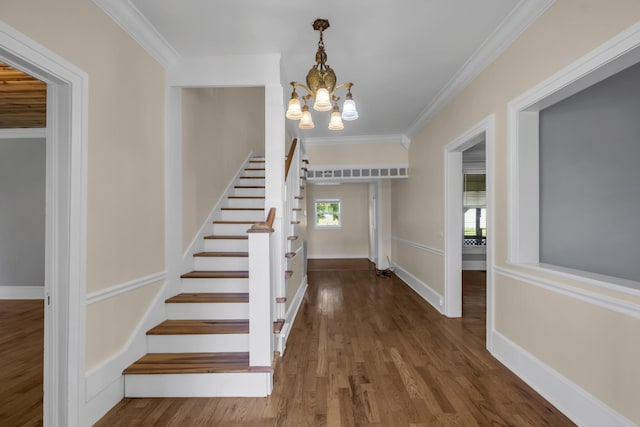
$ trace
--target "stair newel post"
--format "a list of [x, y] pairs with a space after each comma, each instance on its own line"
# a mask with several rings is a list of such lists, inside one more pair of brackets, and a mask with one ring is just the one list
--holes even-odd
[[249, 256], [249, 366], [271, 366], [273, 358], [272, 321], [273, 323], [272, 304], [273, 297], [271, 286], [271, 259], [270, 255], [272, 235], [274, 231], [273, 226], [276, 210], [271, 208], [265, 222], [260, 222], [253, 225], [251, 229], [247, 230], [249, 238], [248, 246]]

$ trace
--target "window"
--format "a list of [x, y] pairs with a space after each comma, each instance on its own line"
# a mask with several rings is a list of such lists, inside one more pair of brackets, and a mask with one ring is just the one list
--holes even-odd
[[318, 227], [341, 227], [341, 212], [340, 210], [341, 206], [340, 200], [315, 200], [315, 225]]
[[464, 239], [463, 244], [466, 246], [482, 246], [486, 245], [486, 174], [464, 174], [464, 199], [463, 203], [464, 215]]

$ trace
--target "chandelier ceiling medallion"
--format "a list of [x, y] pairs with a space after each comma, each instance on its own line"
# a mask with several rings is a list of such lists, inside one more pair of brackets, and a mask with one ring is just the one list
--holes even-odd
[[[358, 116], [355, 103], [352, 98], [351, 89], [353, 83], [349, 82], [336, 85], [336, 75], [332, 68], [326, 64], [327, 54], [324, 48], [323, 33], [330, 25], [327, 19], [316, 19], [313, 24], [313, 29], [320, 32], [317, 52], [315, 57], [316, 63], [309, 71], [306, 77], [306, 84], [295, 82], [291, 82], [293, 89], [286, 114], [287, 119], [300, 120], [299, 129], [313, 129], [314, 125], [311, 114], [307, 103], [309, 99], [314, 98], [313, 109], [317, 111], [332, 111], [328, 129], [333, 130], [344, 130], [343, 120], [349, 121], [356, 120]], [[341, 114], [338, 105], [339, 97], [335, 95], [336, 90], [345, 87], [347, 91]], [[296, 90], [298, 86], [302, 87], [308, 92], [301, 98], [305, 101], [302, 107]]]

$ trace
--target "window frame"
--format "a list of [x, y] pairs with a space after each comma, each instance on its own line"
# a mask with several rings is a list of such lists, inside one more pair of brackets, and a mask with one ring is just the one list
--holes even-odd
[[[340, 198], [324, 198], [320, 199], [314, 199], [314, 227], [321, 229], [337, 229], [342, 227], [342, 204]], [[338, 219], [338, 224], [336, 225], [318, 224], [318, 203], [338, 203], [338, 209], [337, 213]]]

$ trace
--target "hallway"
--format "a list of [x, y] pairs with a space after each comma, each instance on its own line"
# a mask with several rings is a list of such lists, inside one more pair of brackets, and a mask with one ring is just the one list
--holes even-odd
[[97, 426], [215, 426], [228, 425], [279, 426], [348, 426], [363, 425], [386, 426], [469, 426], [501, 425], [561, 426], [574, 424], [488, 354], [484, 342], [484, 290], [481, 273], [465, 274], [465, 281], [476, 284], [464, 287], [463, 319], [446, 319], [396, 277], [377, 277], [368, 260], [309, 260], [309, 287], [290, 337], [285, 354], [276, 367], [274, 393], [268, 398], [161, 399], [127, 399], [122, 401], [99, 422]]

